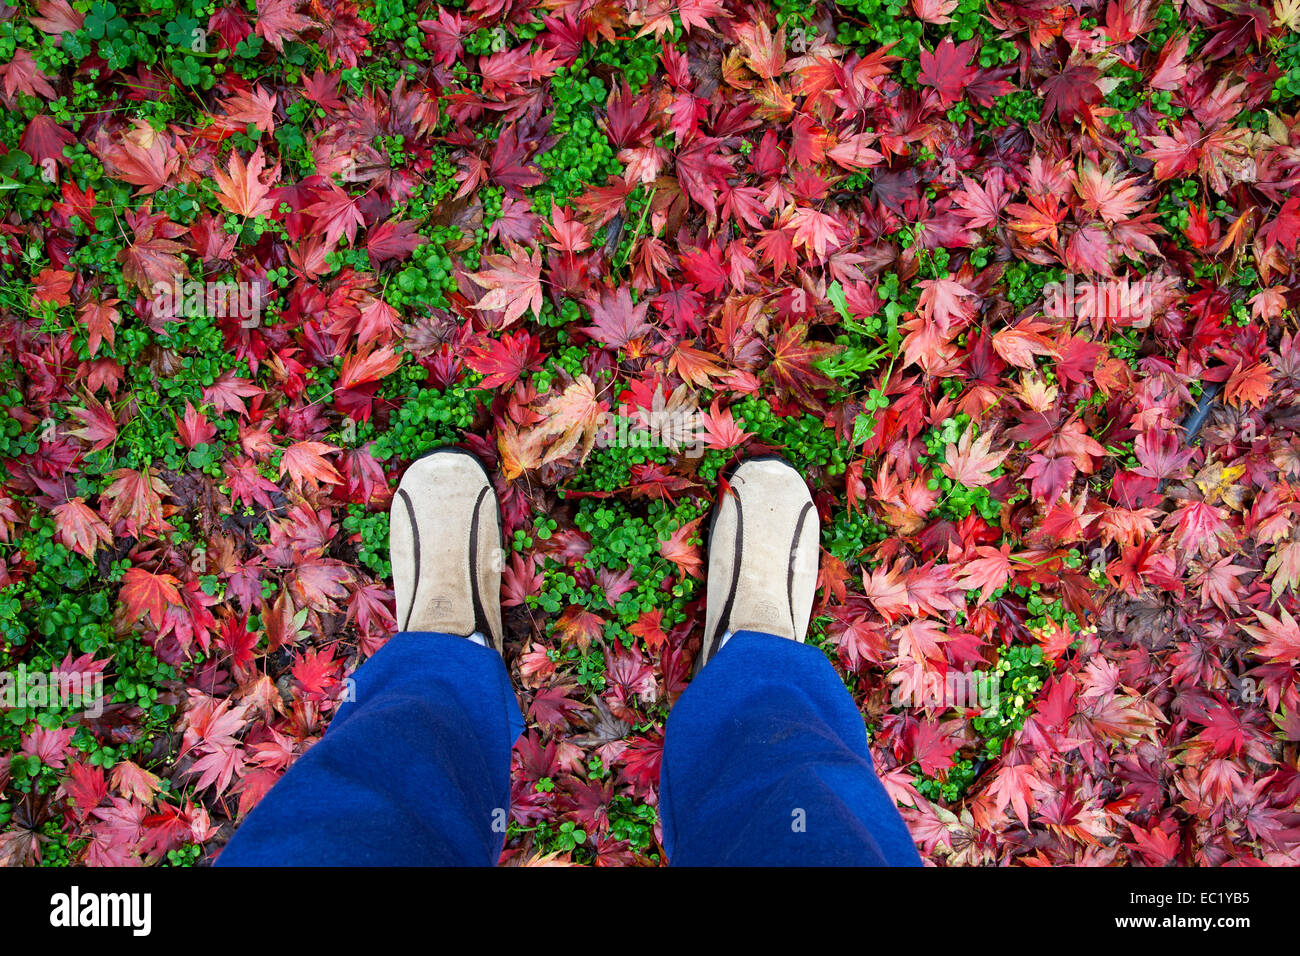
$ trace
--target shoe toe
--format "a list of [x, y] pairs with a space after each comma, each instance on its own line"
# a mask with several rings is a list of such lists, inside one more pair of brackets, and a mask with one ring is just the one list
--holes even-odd
[[480, 630], [499, 651], [503, 642], [499, 602], [501, 546], [499, 509], [487, 474], [476, 458], [465, 452], [442, 449], [412, 463], [403, 476], [392, 506], [390, 525], [390, 551], [399, 628], [465, 634]]
[[398, 490], [404, 490], [414, 498], [421, 498], [429, 495], [444, 496], [449, 493], [474, 497], [481, 488], [490, 484], [486, 471], [476, 458], [465, 452], [442, 450], [420, 458], [409, 466], [403, 475]]
[[799, 472], [779, 456], [768, 456], [743, 461], [729, 476], [730, 491], [716, 506], [710, 539], [707, 609], [704, 643], [697, 668], [715, 653], [727, 631], [754, 630], [802, 641], [806, 634], [815, 593], [820, 531], [812, 496]]

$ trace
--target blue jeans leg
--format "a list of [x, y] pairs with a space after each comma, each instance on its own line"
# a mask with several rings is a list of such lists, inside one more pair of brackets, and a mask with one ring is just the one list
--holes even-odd
[[667, 724], [660, 782], [660, 807], [666, 853], [673, 865], [920, 865], [919, 856], [905, 824], [873, 770], [863, 720], [838, 675], [818, 649], [767, 634], [738, 631], [704, 668], [675, 705]]
[[502, 849], [509, 810], [511, 746], [523, 729], [523, 719], [501, 658], [496, 652], [458, 636], [412, 632], [398, 634], [356, 672], [355, 702], [344, 703], [322, 737], [286, 773], [250, 813], [217, 859], [222, 866], [325, 865], [495, 865]]

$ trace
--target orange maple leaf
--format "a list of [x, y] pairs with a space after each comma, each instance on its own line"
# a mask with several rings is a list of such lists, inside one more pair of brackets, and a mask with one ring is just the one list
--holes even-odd
[[334, 467], [322, 456], [340, 450], [335, 446], [315, 441], [302, 441], [289, 446], [283, 453], [280, 464], [279, 475], [282, 479], [287, 472], [294, 486], [301, 490], [304, 481], [314, 488], [318, 487], [318, 483], [341, 484], [343, 479]]
[[269, 182], [263, 183], [261, 178], [265, 165], [265, 157], [260, 145], [246, 164], [236, 149], [231, 152], [227, 166], [228, 174], [214, 165], [212, 175], [220, 187], [216, 197], [222, 206], [236, 215], [249, 218], [270, 213], [277, 205], [270, 195], [272, 183], [278, 179], [280, 168], [279, 163], [270, 171]]
[[561, 394], [550, 399], [536, 411], [542, 423], [531, 429], [517, 433], [504, 429], [499, 438], [507, 477], [517, 477], [522, 471], [561, 459], [580, 447], [579, 463], [585, 460], [593, 447], [608, 407], [598, 399], [595, 384], [585, 373], [569, 384]]
[[130, 613], [133, 621], [146, 614], [156, 628], [162, 626], [168, 607], [181, 605], [182, 601], [178, 588], [179, 580], [168, 573], [156, 574], [140, 568], [130, 568], [124, 574], [120, 597]]
[[1251, 364], [1247, 366], [1240, 364], [1229, 378], [1224, 388], [1224, 397], [1228, 403], [1240, 409], [1248, 404], [1261, 408], [1271, 392], [1271, 367], [1265, 362]]
[[339, 388], [344, 389], [354, 388], [367, 383], [379, 381], [396, 371], [401, 364], [401, 356], [391, 347], [385, 346], [367, 354], [353, 354], [344, 359], [339, 379]]
[[560, 639], [562, 644], [575, 643], [585, 655], [594, 639], [603, 635], [605, 621], [597, 615], [592, 613], [577, 605], [570, 605], [556, 621], [554, 632]]
[[660, 543], [660, 554], [676, 565], [681, 573], [702, 579], [702, 551], [698, 544], [692, 544], [690, 541], [702, 519], [698, 518], [681, 526], [666, 540]]
[[89, 558], [93, 558], [100, 542], [107, 546], [111, 545], [113, 540], [111, 530], [93, 510], [86, 506], [82, 498], [76, 497], [53, 509], [60, 542], [70, 549]]

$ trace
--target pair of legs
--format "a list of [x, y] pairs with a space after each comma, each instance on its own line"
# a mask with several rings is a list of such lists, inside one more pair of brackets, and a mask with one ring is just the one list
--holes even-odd
[[[502, 659], [499, 514], [487, 475], [470, 455], [450, 450], [433, 453], [408, 469], [393, 503], [391, 545], [399, 633], [356, 672], [355, 701], [343, 704], [321, 740], [303, 755], [249, 815], [218, 859], [218, 865], [493, 865], [501, 854], [509, 812], [511, 748], [525, 726]], [[862, 718], [829, 662], [803, 642], [815, 594], [819, 532], [816, 513], [803, 480], [787, 463], [771, 458], [746, 460], [730, 477], [731, 493], [720, 497], [710, 533], [705, 632], [695, 677], [668, 717], [660, 779], [659, 808], [667, 856], [676, 865], [919, 865], [919, 856], [897, 811], [873, 772]]]

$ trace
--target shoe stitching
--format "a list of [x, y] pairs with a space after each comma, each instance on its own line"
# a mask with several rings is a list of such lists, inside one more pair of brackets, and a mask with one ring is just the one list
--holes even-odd
[[474, 629], [491, 637], [494, 646], [496, 642], [496, 634], [488, 624], [480, 594], [480, 585], [478, 571], [478, 550], [479, 524], [482, 505], [492, 486], [488, 485], [482, 489], [475, 504], [470, 531], [469, 553], [469, 568], [471, 580], [471, 592], [474, 614]]
[[793, 601], [793, 585], [797, 553], [801, 539], [805, 521], [813, 506], [812, 502], [807, 502], [801, 511], [796, 526], [789, 554], [789, 559], [787, 579], [787, 599], [792, 628], [792, 636], [797, 641], [800, 637], [794, 616]]

